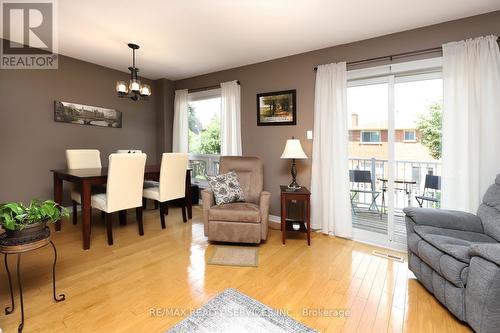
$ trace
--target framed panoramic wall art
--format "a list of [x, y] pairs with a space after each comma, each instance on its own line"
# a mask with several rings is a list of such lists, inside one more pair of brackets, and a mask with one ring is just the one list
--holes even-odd
[[257, 94], [257, 126], [263, 126], [290, 125], [296, 125], [297, 110], [296, 109], [296, 90], [283, 91], [266, 93]]
[[59, 122], [105, 127], [122, 128], [122, 112], [112, 109], [105, 108], [74, 103], [61, 101], [55, 101], [54, 108], [54, 121]]

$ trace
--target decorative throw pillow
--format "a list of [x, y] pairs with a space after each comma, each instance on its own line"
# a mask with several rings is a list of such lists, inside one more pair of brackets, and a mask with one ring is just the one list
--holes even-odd
[[216, 205], [221, 205], [227, 203], [236, 202], [245, 200], [243, 191], [238, 180], [237, 174], [233, 171], [228, 172], [228, 173], [215, 176], [207, 176], [208, 182], [214, 194]]

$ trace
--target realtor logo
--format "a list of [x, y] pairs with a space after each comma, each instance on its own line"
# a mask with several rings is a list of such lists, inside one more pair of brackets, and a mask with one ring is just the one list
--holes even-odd
[[43, 0], [35, 2], [31, 1], [10, 1], [6, 0], [0, 2], [2, 25], [1, 23], [2, 35], [0, 69], [57, 69], [58, 64], [55, 16], [55, 2], [50, 0]]

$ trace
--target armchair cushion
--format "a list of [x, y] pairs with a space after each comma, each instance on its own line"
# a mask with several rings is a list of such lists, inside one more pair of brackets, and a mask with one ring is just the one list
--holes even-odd
[[469, 231], [479, 233], [483, 233], [483, 226], [481, 220], [478, 216], [468, 213], [459, 211], [439, 209], [408, 207], [403, 210], [404, 212], [412, 221], [418, 225], [424, 225], [456, 230]]
[[245, 201], [245, 197], [241, 186], [238, 180], [238, 175], [233, 171], [228, 172], [228, 173], [215, 176], [207, 176], [208, 182], [214, 194], [216, 204], [219, 205], [235, 202], [241, 201]]
[[242, 202], [234, 202], [212, 207], [209, 211], [209, 220], [224, 221], [246, 222], [251, 223], [260, 223], [261, 219], [259, 206], [255, 205], [257, 204]]

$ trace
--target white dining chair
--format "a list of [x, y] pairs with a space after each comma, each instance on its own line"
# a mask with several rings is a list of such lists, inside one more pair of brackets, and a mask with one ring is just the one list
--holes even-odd
[[[67, 169], [83, 169], [102, 168], [101, 160], [100, 155], [100, 151], [95, 149], [69, 149], [65, 151], [67, 164]], [[79, 187], [71, 183], [71, 197], [73, 209], [72, 219], [74, 224], [78, 223], [77, 222], [77, 207], [79, 203], [81, 206], [81, 195]], [[94, 193], [101, 192], [105, 190], [103, 186], [99, 186], [92, 189]]]
[[[159, 182], [154, 183], [150, 182], [143, 188], [143, 197], [146, 199], [150, 199], [159, 202], [160, 210], [160, 217], [162, 230], [166, 228], [165, 219], [165, 215], [168, 214], [168, 201], [183, 198], [185, 197], [185, 184], [186, 170], [188, 166], [188, 154], [180, 153], [163, 153], [162, 158], [160, 171]], [[184, 201], [182, 208], [183, 221], [187, 223], [186, 212], [186, 205]]]
[[116, 151], [120, 154], [133, 153], [131, 154], [136, 153], [142, 153], [142, 150], [134, 150], [124, 149], [120, 149]]
[[136, 218], [138, 223], [139, 235], [144, 235], [142, 213], [142, 197], [145, 167], [147, 155], [139, 153], [137, 154], [110, 154], [109, 159], [108, 176], [107, 180], [106, 193], [100, 193], [92, 195], [91, 200], [91, 207], [105, 212], [105, 216], [108, 244], [113, 245], [112, 226], [112, 213], [120, 211], [124, 211], [127, 209], [136, 208]]

